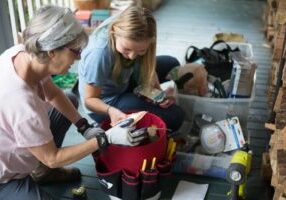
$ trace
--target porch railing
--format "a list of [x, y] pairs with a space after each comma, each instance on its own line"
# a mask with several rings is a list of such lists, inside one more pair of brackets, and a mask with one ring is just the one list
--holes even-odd
[[68, 7], [74, 10], [74, 7], [73, 0], [7, 0], [8, 4], [10, 17], [12, 32], [14, 44], [18, 44], [20, 42], [19, 33], [23, 31], [26, 27], [27, 22], [33, 17], [35, 10], [36, 10], [41, 7], [41, 6], [50, 4], [51, 5], [58, 5], [64, 7]]

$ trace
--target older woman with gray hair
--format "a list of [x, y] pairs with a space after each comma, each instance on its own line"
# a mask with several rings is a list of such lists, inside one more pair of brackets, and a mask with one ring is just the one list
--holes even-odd
[[[110, 143], [133, 146], [139, 143], [138, 136], [128, 128], [114, 127], [106, 131], [94, 125], [89, 124], [87, 120], [80, 115], [76, 108], [78, 103], [76, 98], [70, 95], [66, 95], [52, 83], [51, 75], [66, 73], [75, 60], [80, 58], [80, 53], [87, 43], [88, 38], [82, 27], [69, 9], [55, 6], [47, 6], [40, 9], [31, 21], [23, 34], [24, 44], [16, 45], [5, 51], [0, 57], [0, 141], [0, 199], [20, 199], [25, 200], [54, 199], [50, 195], [41, 190], [38, 184], [53, 181], [70, 181], [80, 179], [80, 171], [75, 168], [63, 168], [63, 166], [70, 164], [98, 150], [103, 151]], [[61, 148], [62, 141], [72, 122], [77, 128], [78, 132], [84, 136], [86, 141], [72, 146]]]

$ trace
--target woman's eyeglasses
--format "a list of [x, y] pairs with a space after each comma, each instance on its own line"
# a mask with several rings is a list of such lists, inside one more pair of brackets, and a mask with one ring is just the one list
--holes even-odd
[[82, 49], [74, 49], [67, 47], [66, 48], [76, 55], [78, 57], [79, 57], [82, 51]]

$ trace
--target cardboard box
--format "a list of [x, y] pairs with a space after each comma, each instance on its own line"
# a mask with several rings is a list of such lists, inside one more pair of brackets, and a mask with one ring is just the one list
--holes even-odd
[[75, 7], [80, 10], [90, 10], [90, 11], [94, 9], [109, 9], [110, 5], [110, 1], [112, 0], [74, 0]]
[[91, 11], [87, 10], [78, 10], [75, 14], [75, 18], [81, 23], [83, 27], [89, 27], [90, 25], [90, 23]]

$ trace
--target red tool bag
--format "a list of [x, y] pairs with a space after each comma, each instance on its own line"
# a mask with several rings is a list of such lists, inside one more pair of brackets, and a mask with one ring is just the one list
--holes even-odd
[[[140, 145], [134, 147], [117, 145], [109, 145], [108, 148], [97, 156], [101, 161], [105, 163], [106, 168], [109, 172], [117, 169], [125, 169], [129, 171], [134, 172], [140, 169], [142, 165], [142, 161], [145, 159], [150, 160], [154, 157], [156, 157], [157, 161], [161, 161], [165, 155], [167, 143], [166, 134], [166, 126], [164, 122], [160, 118], [153, 114], [147, 113], [136, 125], [136, 129], [146, 127], [153, 126], [153, 125], [160, 129], [157, 130], [158, 139], [154, 142]], [[105, 130], [109, 128], [110, 121], [106, 121], [102, 124], [102, 128]]]
[[[102, 188], [107, 194], [121, 198], [131, 200], [144, 199], [156, 196], [160, 197], [160, 179], [161, 175], [169, 175], [171, 172], [171, 163], [166, 160], [167, 137], [166, 134], [166, 126], [162, 119], [151, 113], [146, 113], [142, 119], [136, 123], [136, 128], [140, 128], [154, 126], [158, 127], [157, 133], [157, 137], [155, 141], [149, 141], [134, 147], [117, 145], [110, 144], [106, 149], [98, 154], [94, 154], [93, 156], [96, 163], [96, 169], [100, 182], [112, 183], [112, 187], [107, 187], [106, 184], [101, 184]], [[147, 170], [141, 171], [143, 160], [146, 159], [150, 164], [155, 156], [157, 161], [155, 169], [149, 171], [150, 165], [147, 163]], [[110, 121], [106, 121], [102, 123], [102, 128], [106, 130], [110, 127]]]

